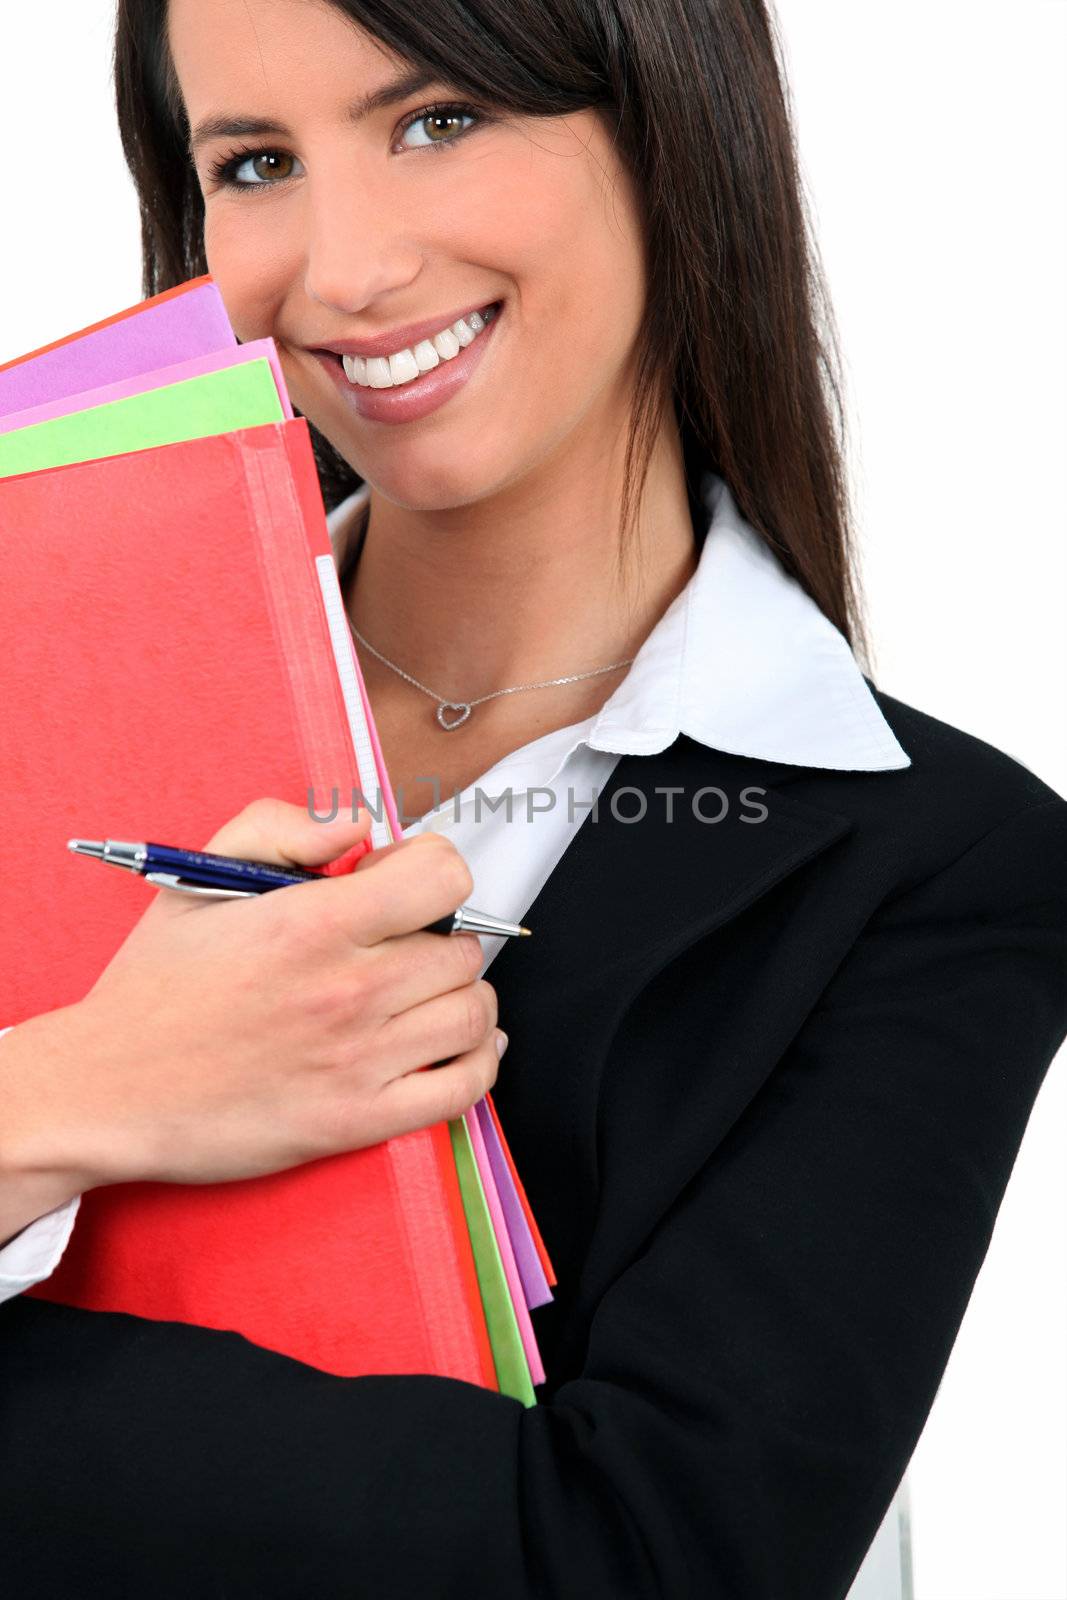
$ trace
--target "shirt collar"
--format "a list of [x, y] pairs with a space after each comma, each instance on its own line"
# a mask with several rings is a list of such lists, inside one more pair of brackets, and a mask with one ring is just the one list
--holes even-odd
[[[845, 638], [741, 515], [724, 480], [708, 471], [701, 482], [701, 499], [710, 519], [696, 571], [643, 642], [624, 680], [591, 719], [551, 733], [528, 748], [530, 761], [545, 762], [551, 744], [560, 766], [577, 744], [620, 754], [652, 754], [667, 748], [681, 734], [726, 753], [815, 768], [876, 771], [904, 768], [912, 764], [882, 714]], [[336, 562], [340, 561], [357, 510], [370, 492], [365, 484], [327, 516]]]

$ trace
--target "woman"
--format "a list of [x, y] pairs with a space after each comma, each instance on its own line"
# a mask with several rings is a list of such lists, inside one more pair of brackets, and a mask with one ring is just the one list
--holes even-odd
[[[44, 1594], [830, 1597], [845, 1593], [906, 1465], [946, 1365], [1040, 1081], [1067, 1028], [1067, 803], [1015, 760], [879, 692], [851, 653], [861, 642], [834, 414], [824, 390], [811, 267], [770, 27], [757, 0], [439, 4], [424, 19], [393, 3], [190, 0], [123, 0], [116, 59], [122, 133], [145, 211], [146, 293], [210, 268], [241, 338], [275, 337], [294, 401], [317, 428], [343, 587], [389, 765], [410, 817], [435, 823], [330, 887], [335, 912], [313, 933], [299, 888], [249, 906], [244, 929], [161, 895], [84, 1003], [19, 1025], [4, 1041], [8, 1120], [0, 1238], [69, 1227], [80, 1188], [135, 1176], [187, 1182], [241, 1178], [434, 1121], [493, 1091], [560, 1280], [536, 1327], [549, 1378], [537, 1407], [431, 1376], [338, 1380], [214, 1331], [85, 1312], [11, 1296], [4, 1307], [0, 1471], [6, 1569]], [[324, 831], [295, 808], [265, 803], [229, 823], [210, 847], [314, 865], [349, 846], [363, 822]], [[435, 941], [414, 931], [467, 898], [536, 925], [538, 938], [493, 954], [491, 987], [471, 940]], [[441, 791], [553, 797], [505, 815], [443, 805]], [[498, 1077], [493, 1039], [498, 1015], [511, 1043]]]

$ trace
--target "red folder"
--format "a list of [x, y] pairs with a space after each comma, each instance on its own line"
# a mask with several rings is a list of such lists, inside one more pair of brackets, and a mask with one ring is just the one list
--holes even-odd
[[[200, 846], [253, 797], [273, 796], [327, 810], [335, 786], [345, 804], [360, 783], [323, 606], [324, 568], [336, 580], [306, 423], [296, 420], [0, 481], [0, 566], [9, 630], [0, 679], [0, 1025], [81, 999], [144, 910], [152, 891], [134, 876], [96, 869], [64, 848], [70, 836], [145, 838]], [[84, 1194], [76, 1227], [55, 1274], [27, 1293], [62, 1303], [233, 1330], [260, 1344], [339, 1375], [430, 1372], [498, 1389], [447, 1125], [441, 1125], [266, 1177], [209, 1187], [143, 1183], [103, 1187]]]

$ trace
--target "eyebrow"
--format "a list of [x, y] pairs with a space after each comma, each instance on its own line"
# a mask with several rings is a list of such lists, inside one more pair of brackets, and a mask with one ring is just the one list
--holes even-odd
[[[386, 83], [350, 104], [346, 114], [346, 121], [357, 123], [378, 111], [390, 107], [438, 81], [427, 69], [415, 69]], [[265, 119], [244, 117], [223, 113], [203, 119], [193, 131], [189, 146], [193, 155], [202, 144], [219, 137], [250, 137], [264, 135], [292, 138], [291, 132], [283, 124]]]

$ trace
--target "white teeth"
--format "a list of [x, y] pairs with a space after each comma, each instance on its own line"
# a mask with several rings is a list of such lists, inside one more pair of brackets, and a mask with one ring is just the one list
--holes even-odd
[[406, 348], [397, 354], [390, 356], [388, 362], [391, 379], [395, 386], [409, 381], [419, 375], [419, 368], [413, 352]]
[[423, 340], [416, 345], [413, 353], [420, 372], [430, 371], [439, 364], [441, 359], [434, 347], [429, 340]]
[[449, 327], [433, 337], [432, 342], [439, 355], [445, 359], [452, 359], [458, 354], [460, 347], [458, 339]]
[[481, 332], [493, 318], [474, 312], [454, 323], [429, 339], [420, 340], [413, 348], [406, 348], [386, 358], [379, 357], [367, 358], [346, 355], [342, 357], [343, 370], [349, 382], [357, 386], [383, 388], [404, 385], [436, 367], [440, 362], [451, 360]]

